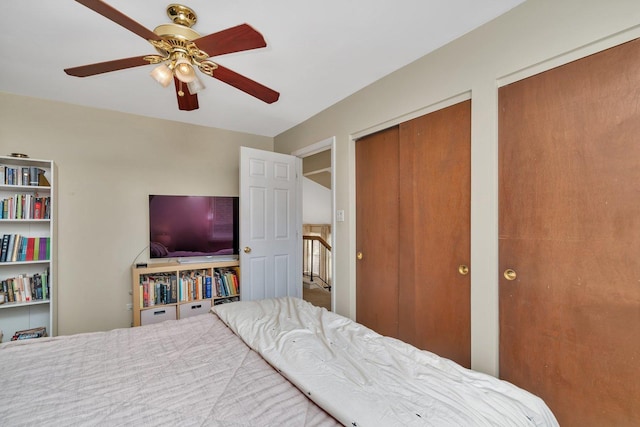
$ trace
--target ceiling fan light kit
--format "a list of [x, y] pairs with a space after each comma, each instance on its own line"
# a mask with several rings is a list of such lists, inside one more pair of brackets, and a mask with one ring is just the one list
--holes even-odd
[[196, 70], [232, 86], [267, 103], [273, 103], [279, 99], [279, 93], [242, 75], [209, 60], [213, 56], [265, 47], [266, 43], [262, 35], [246, 23], [205, 36], [201, 35], [191, 28], [197, 21], [197, 16], [193, 10], [180, 4], [170, 4], [167, 8], [167, 14], [173, 22], [159, 25], [152, 32], [122, 13], [100, 0], [75, 0], [80, 3], [149, 41], [155, 48], [158, 54], [116, 60], [65, 69], [69, 76], [83, 77], [150, 64], [158, 64], [150, 73], [153, 78], [165, 88], [174, 80], [179, 109], [189, 111], [199, 108], [196, 94], [205, 89], [203, 82], [199, 79]]
[[151, 71], [150, 75], [160, 84], [164, 87], [167, 87], [171, 83], [173, 74], [172, 70], [164, 63], [158, 66]]
[[187, 59], [182, 58], [175, 62], [174, 72], [176, 77], [181, 81], [185, 83], [189, 83], [195, 81], [196, 77], [195, 71], [191, 64]]
[[206, 89], [206, 87], [202, 81], [196, 75], [195, 79], [192, 81], [187, 83], [187, 86], [190, 93], [195, 95], [205, 89]]

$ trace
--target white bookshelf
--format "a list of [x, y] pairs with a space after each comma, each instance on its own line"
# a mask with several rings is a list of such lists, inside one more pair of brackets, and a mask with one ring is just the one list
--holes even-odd
[[[5, 302], [0, 305], [0, 329], [3, 333], [3, 342], [9, 341], [16, 331], [44, 326], [49, 336], [55, 336], [57, 327], [55, 305], [56, 291], [56, 231], [55, 166], [52, 161], [8, 156], [0, 156], [0, 202], [9, 198], [19, 201], [16, 196], [49, 197], [49, 219], [27, 218], [31, 215], [23, 215], [24, 218], [6, 218], [3, 213], [0, 223], [0, 243], [5, 235], [18, 235], [29, 238], [49, 238], [49, 256], [45, 259], [5, 261], [0, 261], [0, 293], [3, 293], [2, 282], [21, 275], [32, 278], [36, 274], [42, 274], [48, 270], [48, 294], [46, 299], [37, 299], [9, 302], [7, 293], [4, 297]], [[22, 181], [22, 172], [17, 182], [8, 183], [6, 179], [7, 168], [16, 169], [21, 172], [33, 168], [43, 171], [49, 185], [42, 185], [32, 182]]]

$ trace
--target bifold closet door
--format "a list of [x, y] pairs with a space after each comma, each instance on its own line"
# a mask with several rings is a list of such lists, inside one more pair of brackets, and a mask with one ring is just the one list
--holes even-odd
[[398, 254], [400, 243], [398, 239], [398, 223], [399, 205], [398, 201], [399, 179], [398, 144], [398, 127], [396, 126], [356, 141], [356, 257], [356, 320], [379, 333], [398, 338]]
[[502, 276], [500, 280], [500, 376], [542, 397], [554, 412], [561, 426], [640, 426], [640, 41], [636, 40], [542, 73], [499, 89], [499, 253]]
[[470, 309], [470, 147], [471, 101], [465, 101], [400, 124], [399, 147], [400, 170], [399, 283], [399, 335], [401, 339], [418, 347], [451, 359], [468, 368], [471, 364]]

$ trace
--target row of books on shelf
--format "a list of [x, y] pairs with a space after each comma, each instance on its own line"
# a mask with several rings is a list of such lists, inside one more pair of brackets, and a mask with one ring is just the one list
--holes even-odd
[[181, 273], [178, 277], [175, 273], [159, 273], [140, 276], [139, 290], [140, 294], [140, 308], [180, 302], [185, 302], [216, 297], [227, 297], [239, 294], [238, 268], [229, 268], [215, 268], [212, 276], [208, 274], [209, 270], [195, 270]]
[[33, 166], [25, 166], [21, 167], [9, 165], [0, 165], [0, 184], [5, 185], [30, 186], [51, 186], [45, 175], [45, 171], [43, 169]]
[[39, 196], [36, 194], [17, 194], [0, 200], [0, 219], [51, 219], [51, 200], [50, 196]]
[[0, 242], [0, 262], [36, 261], [50, 260], [51, 241], [51, 237], [28, 237], [17, 234], [4, 234]]
[[6, 302], [25, 302], [47, 300], [50, 295], [50, 290], [49, 271], [48, 269], [42, 273], [36, 273], [32, 275], [23, 274], [15, 277], [3, 279], [0, 283], [0, 292], [4, 293]]

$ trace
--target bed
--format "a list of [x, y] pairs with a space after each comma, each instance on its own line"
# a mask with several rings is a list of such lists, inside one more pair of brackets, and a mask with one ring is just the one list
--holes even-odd
[[254, 301], [244, 301], [214, 306], [211, 313], [142, 327], [12, 342], [0, 345], [0, 421], [5, 426], [66, 425], [272, 426], [411, 426], [558, 426], [555, 417], [541, 399], [513, 385], [490, 376], [463, 368], [451, 361], [388, 337], [383, 337], [355, 322], [299, 299], [289, 297]]

